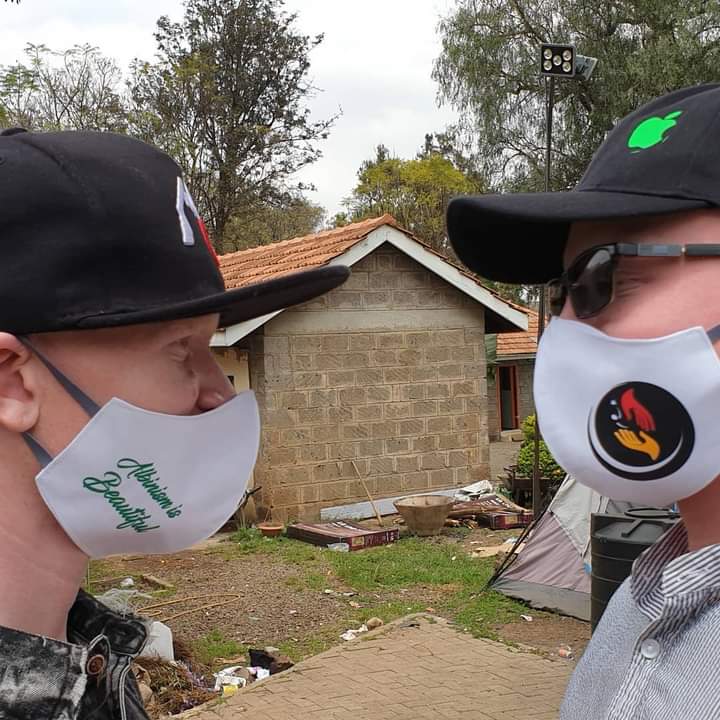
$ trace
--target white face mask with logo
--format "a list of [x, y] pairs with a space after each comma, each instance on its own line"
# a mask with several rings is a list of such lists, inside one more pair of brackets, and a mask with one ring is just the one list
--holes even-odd
[[25, 439], [43, 468], [36, 478], [36, 484], [43, 499], [65, 532], [82, 551], [91, 558], [130, 553], [152, 554], [177, 552], [205, 539], [220, 529], [236, 509], [243, 497], [257, 457], [260, 435], [260, 422], [256, 400], [252, 392], [242, 393], [214, 410], [194, 416], [177, 416], [147, 411], [115, 398], [101, 408], [89, 398], [37, 351], [33, 350], [65, 389], [90, 416], [89, 422], [60, 454], [53, 458], [27, 433]]
[[711, 342], [720, 338], [720, 326], [708, 332], [698, 327], [653, 339], [620, 339], [609, 336], [583, 323], [554, 318], [541, 339], [535, 369], [534, 392], [540, 428], [548, 447], [560, 465], [578, 481], [613, 499], [661, 507], [696, 494], [720, 475], [720, 443], [717, 430], [720, 417], [720, 362]]

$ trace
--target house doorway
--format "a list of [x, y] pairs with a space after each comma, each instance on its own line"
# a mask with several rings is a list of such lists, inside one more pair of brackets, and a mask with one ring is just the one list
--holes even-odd
[[519, 426], [518, 409], [517, 386], [517, 367], [514, 365], [500, 365], [498, 368], [498, 396], [500, 427], [501, 431], [510, 430], [516, 430]]

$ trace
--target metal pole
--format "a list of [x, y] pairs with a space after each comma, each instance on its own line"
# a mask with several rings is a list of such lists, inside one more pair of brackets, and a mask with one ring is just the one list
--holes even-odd
[[[551, 173], [552, 129], [554, 102], [554, 77], [545, 77], [546, 93], [546, 144], [545, 167], [545, 191], [550, 192]], [[534, 445], [533, 487], [532, 496], [534, 517], [538, 518], [542, 508], [542, 499], [540, 471], [539, 463], [541, 434], [536, 411], [535, 415], [536, 421]], [[538, 313], [539, 317], [537, 338], [538, 346], [545, 327], [546, 301], [546, 294], [545, 287], [541, 286]]]

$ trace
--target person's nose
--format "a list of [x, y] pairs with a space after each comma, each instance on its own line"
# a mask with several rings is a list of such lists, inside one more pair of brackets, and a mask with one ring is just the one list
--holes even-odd
[[236, 393], [230, 381], [212, 355], [208, 352], [208, 357], [199, 370], [200, 378], [200, 386], [197, 404], [200, 412], [206, 412], [216, 408], [233, 398]]

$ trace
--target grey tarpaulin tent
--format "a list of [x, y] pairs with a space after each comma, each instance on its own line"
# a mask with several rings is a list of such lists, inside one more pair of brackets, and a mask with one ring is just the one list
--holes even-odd
[[632, 506], [628, 503], [613, 501], [584, 486], [568, 476], [556, 494], [549, 507], [530, 531], [526, 543], [515, 559], [493, 582], [492, 587], [506, 595], [526, 601], [534, 607], [552, 610], [584, 620], [590, 621], [590, 517], [592, 513], [623, 513]]

